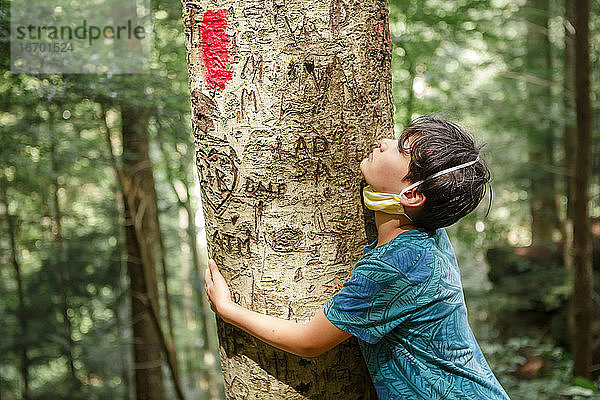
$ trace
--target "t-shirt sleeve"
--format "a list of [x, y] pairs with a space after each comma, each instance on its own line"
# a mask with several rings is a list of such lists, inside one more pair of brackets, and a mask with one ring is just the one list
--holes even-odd
[[375, 260], [360, 262], [354, 267], [350, 278], [343, 286], [323, 307], [324, 314], [337, 327], [371, 344], [375, 343], [392, 330], [408, 319], [416, 307], [416, 287], [419, 283], [410, 281], [396, 269], [387, 263]]

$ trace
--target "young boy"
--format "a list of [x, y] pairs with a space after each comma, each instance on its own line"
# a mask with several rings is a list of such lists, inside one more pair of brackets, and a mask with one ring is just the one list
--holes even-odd
[[469, 327], [459, 271], [453, 249], [444, 229], [475, 209], [485, 194], [490, 175], [472, 138], [455, 124], [438, 118], [423, 117], [416, 120], [404, 130], [399, 140], [383, 139], [374, 151], [359, 165], [368, 185], [363, 191], [364, 204], [375, 212], [378, 239], [366, 247], [343, 288], [324, 305], [307, 324], [299, 324], [250, 311], [232, 302], [227, 284], [211, 259], [205, 275], [206, 289], [211, 308], [225, 320], [275, 347], [305, 357], [314, 357], [330, 349], [353, 335], [359, 339], [360, 347], [380, 399], [508, 399], [507, 395], [489, 368]]

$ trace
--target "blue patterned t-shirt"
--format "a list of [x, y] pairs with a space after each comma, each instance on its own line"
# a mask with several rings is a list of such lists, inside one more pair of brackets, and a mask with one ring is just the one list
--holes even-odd
[[417, 230], [406, 231], [382, 246], [375, 247], [376, 241], [365, 247], [364, 254], [355, 265], [350, 278], [337, 293], [323, 307], [325, 315], [337, 327], [359, 338], [360, 347], [380, 400], [395, 399], [453, 400], [464, 399], [509, 399], [487, 364], [468, 323], [459, 270], [453, 248], [444, 229], [438, 229], [433, 237]]

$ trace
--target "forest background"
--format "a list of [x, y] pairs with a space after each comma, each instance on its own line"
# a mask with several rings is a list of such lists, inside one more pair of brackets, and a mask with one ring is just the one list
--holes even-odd
[[[174, 398], [178, 389], [190, 400], [223, 397], [213, 317], [204, 304], [200, 273], [206, 266], [206, 250], [190, 122], [190, 99], [180, 1], [152, 2], [154, 36], [148, 74], [129, 75], [16, 74], [10, 71], [9, 31], [10, 2], [0, 2], [0, 247], [0, 399], [135, 399], [131, 299], [127, 261], [125, 208], [122, 175], [127, 164], [126, 133], [131, 131], [130, 113], [145, 116], [136, 128], [147, 140], [153, 173], [161, 254], [156, 263], [160, 316], [165, 344], [173, 358], [162, 364], [167, 398]], [[589, 208], [594, 245], [594, 332], [592, 380], [572, 379], [572, 340], [568, 330], [573, 282], [564, 248], [569, 249], [569, 196], [573, 176], [575, 121], [573, 69], [573, 28], [568, 1], [546, 0], [408, 1], [394, 0], [390, 2], [390, 28], [394, 47], [392, 65], [396, 134], [415, 116], [436, 114], [457, 121], [487, 144], [482, 153], [493, 173], [492, 193], [475, 212], [448, 229], [459, 260], [471, 325], [489, 363], [512, 399], [552, 399], [599, 398], [600, 328], [598, 288], [600, 265], [600, 109], [596, 100], [600, 94], [600, 1], [593, 0], [590, 22], [592, 101], [594, 118]]]

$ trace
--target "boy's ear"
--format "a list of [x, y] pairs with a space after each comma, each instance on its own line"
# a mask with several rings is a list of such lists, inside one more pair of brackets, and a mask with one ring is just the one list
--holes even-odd
[[406, 192], [405, 192], [400, 202], [405, 206], [410, 207], [418, 207], [424, 205], [426, 200], [426, 196], [415, 188]]

